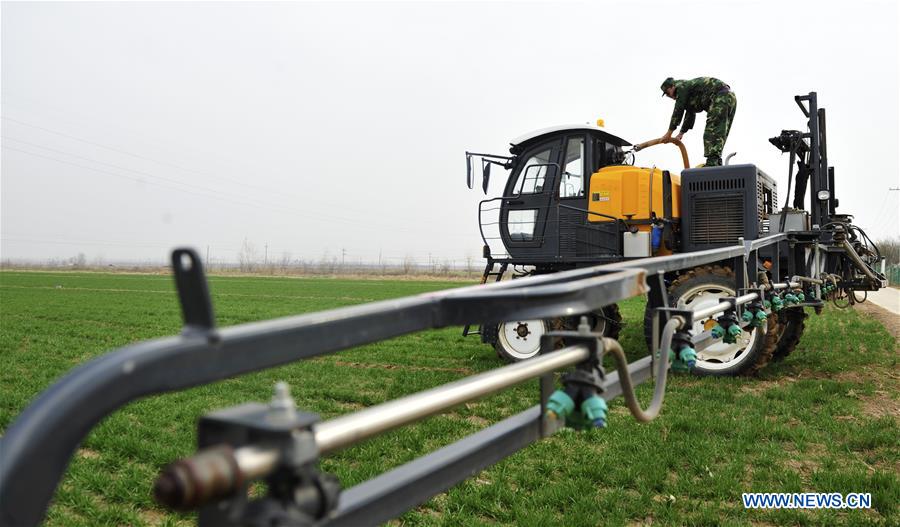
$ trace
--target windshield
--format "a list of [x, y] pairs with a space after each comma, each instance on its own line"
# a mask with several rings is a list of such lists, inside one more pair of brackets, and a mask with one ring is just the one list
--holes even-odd
[[552, 149], [549, 147], [531, 155], [523, 165], [519, 174], [516, 184], [513, 189], [514, 193], [519, 194], [535, 194], [543, 192], [545, 182], [548, 172]]

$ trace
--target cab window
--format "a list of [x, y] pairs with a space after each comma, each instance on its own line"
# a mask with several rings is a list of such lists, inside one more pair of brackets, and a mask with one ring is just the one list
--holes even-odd
[[566, 146], [566, 154], [564, 160], [564, 169], [560, 184], [559, 194], [560, 198], [575, 197], [579, 197], [584, 195], [584, 137], [573, 137], [568, 140]]
[[551, 147], [536, 153], [530, 156], [521, 169], [514, 191], [518, 194], [535, 194], [542, 193], [546, 182], [550, 166], [552, 150]]

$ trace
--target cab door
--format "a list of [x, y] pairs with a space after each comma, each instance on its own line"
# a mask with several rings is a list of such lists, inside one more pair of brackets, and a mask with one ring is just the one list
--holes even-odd
[[[504, 194], [500, 216], [501, 234], [511, 256], [520, 255], [541, 256], [556, 238], [554, 229], [547, 229], [548, 217], [556, 191], [559, 172], [558, 160], [563, 140], [558, 138], [540, 144], [523, 153], [519, 158], [523, 160], [515, 169], [508, 181]], [[551, 251], [555, 253], [555, 242]]]
[[563, 154], [558, 189], [559, 202], [558, 217], [554, 219], [559, 228], [559, 257], [575, 257], [579, 255], [578, 244], [579, 229], [583, 228], [586, 219], [584, 211], [587, 207], [586, 193], [587, 183], [586, 158], [586, 138], [584, 134], [566, 136], [563, 146]]

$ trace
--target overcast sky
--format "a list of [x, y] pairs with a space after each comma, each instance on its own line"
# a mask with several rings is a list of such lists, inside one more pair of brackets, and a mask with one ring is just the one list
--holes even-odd
[[[273, 260], [285, 255], [309, 259], [346, 254], [347, 260], [481, 258], [476, 212], [482, 193], [465, 188], [464, 150], [506, 154], [509, 140], [535, 128], [605, 119], [607, 130], [635, 143], [660, 136], [666, 129], [673, 102], [660, 96], [659, 85], [665, 77], [715, 76], [730, 84], [739, 101], [726, 152], [738, 152], [735, 162], [753, 162], [786, 186], [787, 159], [766, 141], [784, 129], [802, 129], [805, 124], [792, 96], [815, 90], [828, 113], [828, 159], [836, 168], [839, 212], [852, 213], [873, 238], [900, 235], [898, 165], [898, 10], [896, 1], [735, 2], [678, 0], [661, 2], [463, 3], [2, 3], [2, 258], [68, 258], [82, 251], [90, 261], [164, 260], [173, 246], [193, 245], [218, 260], [235, 260], [245, 238]], [[639, 153], [637, 164], [679, 169], [677, 149], [664, 145]], [[693, 164], [702, 162], [702, 113], [686, 139]], [[503, 171], [495, 171], [491, 194], [500, 193]]]

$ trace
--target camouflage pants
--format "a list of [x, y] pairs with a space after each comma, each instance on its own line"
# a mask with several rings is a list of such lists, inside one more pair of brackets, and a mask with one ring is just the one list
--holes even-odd
[[735, 115], [737, 103], [735, 93], [729, 92], [717, 94], [713, 100], [708, 112], [703, 139], [706, 159], [706, 166], [718, 166], [722, 164], [722, 153]]

